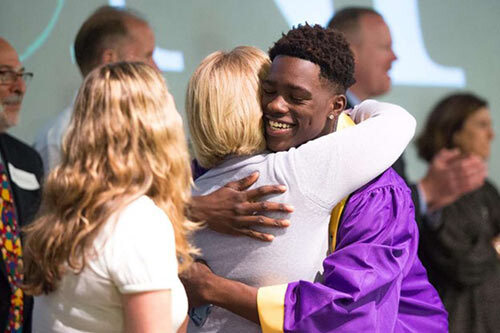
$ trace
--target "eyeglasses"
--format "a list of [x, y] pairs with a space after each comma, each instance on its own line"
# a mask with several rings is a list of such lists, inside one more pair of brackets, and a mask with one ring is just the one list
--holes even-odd
[[10, 70], [0, 70], [0, 84], [5, 85], [7, 85], [14, 84], [20, 76], [24, 81], [26, 85], [28, 82], [33, 78], [34, 74], [30, 72], [17, 72]]

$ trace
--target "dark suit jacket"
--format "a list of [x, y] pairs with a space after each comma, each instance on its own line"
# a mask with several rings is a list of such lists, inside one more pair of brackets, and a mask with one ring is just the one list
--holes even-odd
[[[41, 196], [41, 189], [31, 190], [24, 189], [16, 184], [12, 179], [8, 165], [10, 163], [16, 168], [30, 173], [35, 175], [40, 185], [42, 183], [43, 171], [42, 160], [36, 151], [27, 145], [13, 137], [5, 133], [0, 133], [0, 152], [13, 194], [19, 225], [22, 227], [31, 221], [36, 213], [39, 207]], [[6, 270], [2, 256], [0, 256], [0, 331], [3, 332], [6, 326], [11, 294], [10, 286], [8, 282]], [[24, 306], [24, 321], [25, 323], [24, 332], [31, 332], [31, 319], [33, 300], [31, 297], [25, 297]]]
[[[412, 198], [415, 208], [415, 218], [418, 224], [420, 225], [422, 218], [420, 210], [420, 199], [418, 189], [416, 184], [410, 184], [406, 172], [406, 165], [404, 157], [404, 152], [396, 161], [391, 167], [398, 173], [400, 177], [402, 177], [411, 190], [411, 194]], [[347, 109], [354, 107], [351, 101], [350, 102], [348, 98], [346, 108]]]

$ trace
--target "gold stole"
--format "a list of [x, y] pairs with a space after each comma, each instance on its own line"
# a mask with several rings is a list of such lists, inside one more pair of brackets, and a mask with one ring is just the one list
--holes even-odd
[[[330, 220], [329, 229], [330, 249], [329, 253], [333, 253], [335, 249], [338, 228], [340, 221], [341, 216], [349, 197], [346, 197], [336, 205], [332, 211]], [[336, 131], [342, 130], [348, 127], [354, 126], [355, 124], [349, 116], [343, 112], [339, 115], [337, 125]]]

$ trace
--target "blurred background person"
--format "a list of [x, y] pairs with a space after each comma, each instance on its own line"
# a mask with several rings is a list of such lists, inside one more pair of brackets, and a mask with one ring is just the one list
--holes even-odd
[[40, 185], [43, 177], [43, 170], [41, 158], [35, 150], [7, 133], [9, 129], [17, 125], [28, 80], [32, 78], [33, 74], [25, 71], [14, 48], [4, 38], [0, 37], [0, 175], [1, 179], [0, 196], [0, 312], [0, 332], [31, 332], [32, 298], [23, 294], [21, 287], [23, 280], [22, 266], [23, 262], [23, 255], [20, 232], [22, 227], [31, 221], [38, 209], [41, 195]]
[[[421, 230], [420, 244], [422, 260], [427, 269], [429, 278], [437, 289], [449, 313], [450, 332], [500, 332], [500, 318], [498, 308], [500, 301], [500, 263], [499, 254], [495, 247], [498, 243], [500, 231], [500, 196], [494, 185], [487, 180], [482, 187], [474, 191], [459, 197], [436, 213], [441, 216], [437, 218], [431, 216], [424, 219]], [[457, 93], [444, 98], [432, 109], [424, 128], [417, 141], [419, 156], [428, 162], [432, 161], [441, 149], [456, 149], [461, 155], [468, 156], [473, 155], [485, 161], [489, 160], [491, 143], [494, 137], [490, 111], [486, 101], [472, 93]]]
[[[191, 263], [190, 253], [192, 249], [185, 238], [188, 226], [184, 216], [185, 205], [190, 196], [191, 175], [188, 155], [181, 118], [160, 74], [153, 67], [140, 63], [116, 63], [95, 69], [85, 80], [76, 99], [72, 118], [63, 143], [62, 161], [50, 174], [45, 185], [41, 211], [37, 220], [26, 229], [26, 292], [36, 295], [33, 321], [34, 332], [175, 332], [187, 316], [187, 298], [177, 274]], [[181, 260], [179, 270], [177, 258]]]
[[[391, 88], [391, 80], [388, 73], [397, 58], [392, 48], [392, 40], [390, 30], [384, 19], [377, 11], [367, 7], [346, 7], [336, 12], [328, 24], [328, 28], [333, 28], [343, 32], [349, 43], [355, 59], [355, 83], [347, 92], [347, 107], [351, 107], [366, 99], [380, 96], [388, 92]], [[421, 221], [421, 216], [438, 209], [449, 202], [443, 198], [456, 197], [475, 189], [482, 185], [486, 176], [486, 167], [482, 160], [472, 156], [463, 156], [459, 159], [456, 153], [444, 149], [431, 161], [425, 176], [415, 184], [410, 184], [406, 169], [404, 154], [392, 165], [393, 169], [406, 181], [412, 192], [412, 198], [415, 205], [415, 213], [417, 222]]]
[[[83, 78], [93, 69], [103, 64], [121, 61], [139, 61], [150, 65], [156, 69], [158, 69], [152, 57], [155, 46], [155, 36], [147, 21], [137, 13], [127, 8], [119, 8], [108, 6], [102, 6], [89, 16], [79, 29], [74, 42], [74, 49], [75, 59]], [[42, 157], [46, 175], [61, 161], [61, 151], [62, 139], [68, 127], [73, 109], [72, 104], [62, 112], [45, 128], [39, 133], [33, 145]]]

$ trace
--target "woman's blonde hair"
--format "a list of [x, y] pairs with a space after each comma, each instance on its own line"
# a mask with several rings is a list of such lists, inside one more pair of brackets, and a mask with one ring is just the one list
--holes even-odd
[[190, 254], [192, 250], [186, 239], [187, 230], [191, 228], [184, 215], [185, 204], [190, 199], [191, 173], [181, 118], [160, 74], [147, 65], [140, 63], [116, 63], [97, 68], [88, 75], [81, 87], [75, 102], [73, 116], [63, 143], [61, 164], [50, 173], [44, 187], [41, 210], [35, 222], [26, 228], [26, 239], [24, 250], [26, 260], [25, 287], [26, 292], [32, 294], [48, 293], [55, 290], [62, 277], [66, 265], [79, 273], [84, 268], [95, 237], [109, 218], [133, 201], [143, 195], [150, 197], [169, 217], [174, 229], [177, 255], [180, 261], [179, 269], [183, 270], [191, 261]]
[[267, 75], [270, 67], [270, 60], [264, 52], [256, 48], [247, 46], [240, 46], [229, 52], [218, 51], [211, 54], [204, 59], [193, 74], [189, 82], [186, 98], [186, 111], [196, 158], [200, 165], [206, 168], [210, 168], [219, 164], [227, 155], [251, 155], [262, 151], [265, 147], [262, 121], [260, 79]]

